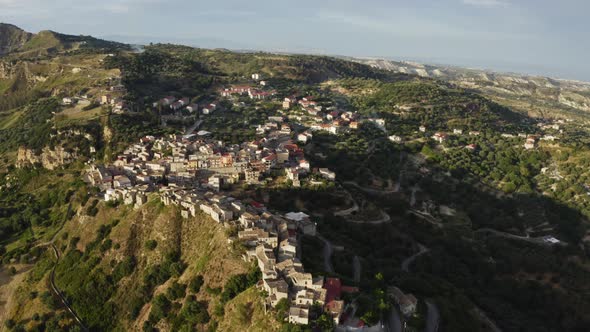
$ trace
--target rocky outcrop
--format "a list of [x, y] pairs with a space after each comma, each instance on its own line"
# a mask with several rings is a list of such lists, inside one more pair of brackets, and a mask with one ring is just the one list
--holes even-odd
[[0, 79], [8, 79], [12, 78], [16, 76], [17, 70], [15, 65], [7, 62], [0, 61]]
[[0, 55], [4, 55], [18, 50], [24, 46], [31, 38], [33, 35], [13, 25], [9, 24], [0, 23]]
[[583, 96], [579, 94], [569, 92], [561, 92], [558, 97], [558, 101], [562, 104], [574, 108], [590, 112], [590, 98]]
[[19, 147], [17, 154], [16, 167], [20, 168], [23, 167], [36, 165], [40, 165], [46, 169], [53, 170], [71, 162], [77, 159], [78, 155], [77, 151], [67, 152], [63, 147], [59, 146], [52, 150], [48, 147], [43, 148], [40, 154], [36, 154], [34, 150], [23, 147]]

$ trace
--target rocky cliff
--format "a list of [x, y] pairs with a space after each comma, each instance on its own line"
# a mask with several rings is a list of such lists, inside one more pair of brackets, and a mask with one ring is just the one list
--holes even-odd
[[34, 150], [23, 147], [19, 147], [17, 154], [16, 167], [24, 167], [39, 164], [46, 169], [53, 170], [73, 161], [78, 157], [77, 151], [69, 152], [62, 147], [59, 146], [52, 150], [48, 147], [45, 147], [40, 154], [36, 154]]
[[31, 39], [32, 36], [33, 35], [13, 25], [8, 24], [0, 23], [0, 55], [9, 54], [7, 53], [13, 52], [21, 48]]

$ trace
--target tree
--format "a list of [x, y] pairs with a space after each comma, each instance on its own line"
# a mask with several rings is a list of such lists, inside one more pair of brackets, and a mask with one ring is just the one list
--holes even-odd
[[290, 303], [288, 299], [284, 298], [280, 300], [279, 301], [275, 307], [276, 313], [276, 317], [279, 322], [283, 322], [286, 318], [290, 307]]
[[335, 327], [335, 324], [333, 319], [329, 314], [325, 313], [323, 313], [316, 321], [316, 323], [317, 327], [323, 331], [327, 332], [329, 331], [333, 331]]
[[164, 294], [160, 294], [155, 297], [153, 302], [149, 320], [156, 323], [167, 316], [171, 308], [171, 302]]
[[175, 300], [181, 298], [185, 296], [186, 286], [185, 284], [181, 284], [177, 282], [173, 282], [171, 286], [167, 289], [167, 294], [170, 299]]
[[195, 324], [204, 324], [210, 321], [210, 317], [208, 313], [206, 305], [202, 302], [197, 301], [194, 296], [189, 296], [186, 302], [181, 311], [180, 315], [188, 322]]
[[189, 286], [189, 290], [193, 293], [198, 293], [204, 283], [204, 280], [202, 276], [201, 275], [197, 275], [190, 281]]
[[7, 319], [5, 322], [5, 326], [9, 329], [15, 328], [14, 327], [16, 324], [14, 320], [12, 319]]

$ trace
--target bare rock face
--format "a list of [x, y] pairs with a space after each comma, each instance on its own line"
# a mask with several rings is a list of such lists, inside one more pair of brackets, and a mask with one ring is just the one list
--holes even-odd
[[17, 66], [13, 64], [5, 62], [0, 61], [0, 79], [9, 79], [15, 77], [17, 73]]
[[32, 36], [33, 35], [13, 25], [8, 24], [0, 23], [0, 55], [8, 54], [8, 53], [16, 51], [21, 48], [31, 39]]
[[58, 168], [75, 160], [78, 156], [76, 151], [71, 152], [65, 151], [64, 147], [59, 146], [52, 150], [48, 147], [43, 148], [41, 154], [37, 155], [32, 149], [28, 149], [24, 147], [20, 147], [18, 150], [17, 155], [16, 167], [20, 168], [33, 165], [40, 164], [46, 169], [53, 170]]

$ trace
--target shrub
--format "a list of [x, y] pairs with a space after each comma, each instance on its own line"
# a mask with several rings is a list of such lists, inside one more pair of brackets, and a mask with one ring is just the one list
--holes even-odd
[[189, 290], [194, 293], [198, 293], [200, 290], [204, 282], [204, 280], [202, 276], [201, 275], [197, 275], [190, 281], [189, 286]]
[[167, 290], [167, 295], [170, 299], [175, 300], [184, 297], [184, 296], [186, 292], [186, 286], [187, 285], [176, 282], [174, 282]]
[[145, 244], [145, 248], [151, 251], [152, 250], [154, 250], [157, 246], [157, 241], [155, 240], [147, 240]]

